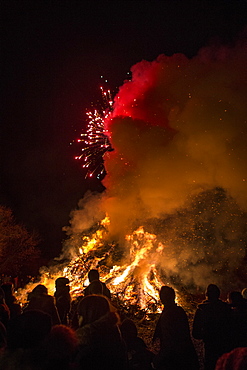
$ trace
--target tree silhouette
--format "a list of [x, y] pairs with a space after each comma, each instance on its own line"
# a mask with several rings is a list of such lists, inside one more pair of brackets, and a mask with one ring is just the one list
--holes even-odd
[[31, 274], [34, 270], [33, 266], [37, 266], [37, 262], [40, 255], [40, 251], [37, 247], [39, 240], [37, 235], [29, 232], [24, 225], [16, 223], [11, 209], [0, 205], [0, 270], [1, 274], [16, 275], [23, 273]]

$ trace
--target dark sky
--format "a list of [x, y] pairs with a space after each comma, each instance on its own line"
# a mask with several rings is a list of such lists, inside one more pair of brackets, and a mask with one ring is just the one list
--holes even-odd
[[143, 60], [153, 61], [161, 54], [169, 56], [179, 52], [189, 57], [195, 56], [200, 48], [211, 43], [232, 43], [245, 30], [247, 15], [247, 2], [235, 0], [231, 1], [154, 1], [9, 1], [1, 1], [1, 27], [2, 33], [1, 52], [2, 66], [1, 70], [2, 92], [0, 200], [0, 204], [11, 207], [17, 220], [25, 224], [29, 229], [38, 231], [42, 239], [41, 247], [44, 256], [49, 259], [59, 255], [62, 240], [65, 236], [61, 227], [68, 225], [70, 211], [76, 207], [79, 200], [88, 188], [101, 191], [102, 187], [100, 182], [86, 180], [78, 162], [73, 159], [77, 149], [69, 143], [78, 137], [85, 124], [85, 109], [89, 107], [91, 102], [97, 100], [102, 75], [108, 79], [110, 88], [114, 90], [123, 83], [132, 65]]

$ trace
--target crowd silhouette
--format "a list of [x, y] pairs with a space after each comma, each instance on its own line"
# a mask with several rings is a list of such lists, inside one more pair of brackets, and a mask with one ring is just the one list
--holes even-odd
[[[176, 303], [176, 291], [170, 286], [162, 286], [159, 293], [162, 311], [152, 325], [153, 346], [148, 345], [139, 334], [137, 324], [112, 299], [112, 295], [105, 283], [101, 282], [98, 270], [92, 269], [88, 274], [90, 284], [76, 300], [71, 300], [69, 282], [65, 277], [56, 278], [54, 296], [48, 294], [47, 287], [39, 283], [27, 296], [28, 303], [24, 308], [16, 300], [12, 283], [3, 284], [0, 289], [0, 370], [170, 370], [247, 370], [247, 287], [241, 291], [229, 291], [226, 301], [222, 300], [219, 286], [210, 283], [206, 288], [204, 300], [198, 304], [192, 320], [188, 319], [186, 311]], [[197, 350], [196, 343], [202, 343], [204, 356], [203, 361]]]

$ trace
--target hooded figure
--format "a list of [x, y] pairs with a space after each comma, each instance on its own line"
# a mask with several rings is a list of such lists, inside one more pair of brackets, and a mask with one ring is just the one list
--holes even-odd
[[117, 325], [118, 317], [115, 312], [110, 312], [110, 306], [108, 300], [104, 296], [96, 295], [90, 295], [85, 297], [79, 302], [77, 310], [78, 314], [80, 328], [76, 331], [79, 341], [80, 349], [76, 361], [82, 369], [89, 370], [127, 370], [127, 357], [126, 348]]
[[50, 316], [52, 320], [52, 325], [56, 325], [61, 323], [60, 320], [57, 309], [55, 305], [54, 297], [50, 295], [48, 295], [48, 291], [46, 287], [42, 284], [38, 284], [32, 291], [33, 292], [29, 293], [28, 298], [29, 302], [27, 306], [24, 310], [24, 312], [30, 310], [40, 310], [50, 315]]

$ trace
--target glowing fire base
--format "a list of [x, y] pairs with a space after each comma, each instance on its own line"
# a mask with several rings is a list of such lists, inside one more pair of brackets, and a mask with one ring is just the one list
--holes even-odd
[[[55, 283], [55, 279], [60, 276], [64, 276], [70, 279], [70, 290], [72, 298], [82, 295], [83, 290], [88, 283], [87, 275], [89, 270], [93, 268], [97, 268], [100, 274], [101, 280], [106, 283], [115, 299], [122, 302], [127, 305], [135, 305], [141, 309], [152, 312], [157, 311], [159, 304], [159, 292], [160, 288], [164, 283], [161, 278], [157, 268], [160, 256], [163, 250], [163, 245], [157, 242], [155, 235], [144, 231], [144, 227], [140, 227], [131, 234], [126, 236], [126, 246], [125, 250], [129, 250], [128, 255], [121, 257], [121, 264], [109, 266], [109, 261], [113, 259], [112, 255], [119, 253], [117, 244], [111, 243], [106, 243], [107, 232], [107, 227], [110, 221], [107, 216], [100, 224], [98, 229], [89, 236], [85, 235], [81, 236], [81, 245], [78, 250], [68, 263], [61, 262], [51, 268], [44, 267], [41, 271], [40, 281], [37, 283], [46, 285], [50, 294], [54, 295]], [[31, 291], [36, 284], [31, 283], [18, 292], [18, 297], [21, 302], [26, 303], [28, 291]]]

